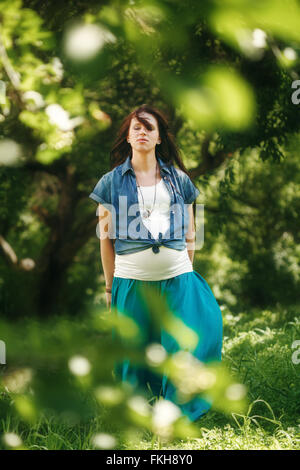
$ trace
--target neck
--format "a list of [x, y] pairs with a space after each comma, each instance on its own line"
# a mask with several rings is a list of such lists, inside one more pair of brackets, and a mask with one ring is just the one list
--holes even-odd
[[149, 173], [154, 172], [156, 167], [157, 161], [155, 154], [155, 150], [148, 153], [135, 151], [133, 148], [133, 152], [131, 160], [131, 164], [134, 171], [140, 173]]

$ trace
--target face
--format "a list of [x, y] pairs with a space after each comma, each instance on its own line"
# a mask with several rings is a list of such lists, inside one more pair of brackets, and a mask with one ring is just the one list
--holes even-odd
[[159, 135], [158, 124], [156, 118], [151, 114], [145, 112], [140, 114], [140, 118], [141, 117], [147, 120], [151, 127], [151, 129], [147, 129], [144, 124], [139, 121], [134, 117], [132, 118], [127, 138], [127, 140], [133, 148], [140, 151], [144, 149], [148, 151], [155, 148], [156, 144], [160, 144], [160, 139]]

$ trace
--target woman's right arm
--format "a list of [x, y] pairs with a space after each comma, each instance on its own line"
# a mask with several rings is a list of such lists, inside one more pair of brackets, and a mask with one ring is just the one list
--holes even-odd
[[[112, 287], [113, 278], [115, 265], [115, 254], [113, 240], [109, 237], [109, 233], [111, 233], [112, 223], [111, 212], [106, 209], [103, 205], [100, 204], [98, 205], [99, 213], [100, 252], [100, 253], [103, 270], [104, 272], [106, 287], [111, 289]], [[106, 293], [107, 306], [110, 307], [111, 299], [111, 293]]]

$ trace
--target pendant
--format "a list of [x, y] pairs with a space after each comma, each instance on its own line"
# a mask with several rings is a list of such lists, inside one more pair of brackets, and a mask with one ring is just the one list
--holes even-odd
[[143, 218], [148, 218], [150, 215], [150, 211], [146, 209], [143, 213], [143, 215], [142, 213]]

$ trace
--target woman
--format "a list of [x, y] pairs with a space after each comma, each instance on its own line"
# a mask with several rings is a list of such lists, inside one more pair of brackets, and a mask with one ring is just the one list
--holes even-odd
[[[202, 338], [192, 353], [201, 362], [220, 361], [222, 344], [222, 315], [218, 304], [208, 284], [200, 274], [193, 270], [194, 246], [194, 222], [193, 203], [199, 194], [199, 190], [192, 183], [177, 150], [166, 119], [157, 109], [143, 104], [124, 119], [111, 152], [112, 169], [99, 180], [89, 197], [99, 204], [100, 245], [101, 257], [106, 283], [106, 296], [107, 306], [114, 309], [121, 314], [130, 316], [140, 328], [140, 338], [142, 347], [159, 341], [170, 355], [178, 350], [178, 344], [163, 330], [158, 338], [152, 326], [147, 306], [140, 295], [140, 287], [150, 286], [167, 301], [170, 310]], [[116, 369], [121, 378], [137, 386], [150, 387], [154, 394], [162, 393], [165, 398], [176, 402], [175, 388], [165, 375], [162, 379], [146, 370], [135, 366], [125, 359]], [[184, 405], [179, 405], [190, 420], [195, 420], [207, 412], [212, 404], [202, 399], [197, 398]]]

